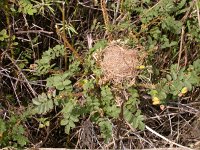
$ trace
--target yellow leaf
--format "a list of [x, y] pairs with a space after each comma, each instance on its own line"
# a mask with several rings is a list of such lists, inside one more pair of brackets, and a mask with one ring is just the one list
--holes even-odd
[[188, 90], [187, 87], [184, 87], [181, 91], [182, 95], [183, 94], [187, 93]]
[[155, 97], [153, 97], [152, 102], [153, 100], [153, 105], [157, 105], [161, 103], [160, 102], [159, 98]]

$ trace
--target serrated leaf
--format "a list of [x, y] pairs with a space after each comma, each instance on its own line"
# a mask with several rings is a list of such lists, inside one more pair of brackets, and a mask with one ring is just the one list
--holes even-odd
[[18, 134], [20, 135], [14, 135], [13, 138], [16, 142], [17, 141], [18, 144], [22, 146], [25, 146], [27, 144], [28, 140], [25, 136]]
[[104, 120], [100, 120], [102, 121], [99, 121], [99, 124], [101, 132], [102, 137], [104, 138], [107, 143], [109, 140], [112, 136], [112, 124], [108, 121]]

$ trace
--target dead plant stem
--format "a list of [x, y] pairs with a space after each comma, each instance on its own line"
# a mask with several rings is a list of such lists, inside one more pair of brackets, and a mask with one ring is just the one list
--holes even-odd
[[178, 62], [177, 69], [178, 71], [180, 67], [180, 63], [182, 52], [184, 40], [185, 28], [185, 26], [182, 27], [181, 38], [179, 51]]
[[186, 149], [191, 150], [193, 150], [189, 148], [174, 142], [161, 135], [157, 132], [152, 129], [146, 125], [147, 126], [145, 126], [147, 130], [159, 137], [164, 140], [170, 143], [171, 144], [175, 145], [181, 148], [184, 148], [186, 150]]
[[197, 16], [199, 27], [200, 29], [200, 16], [199, 11], [198, 0], [196, 0], [196, 4], [197, 12]]
[[26, 77], [21, 70], [17, 65], [14, 60], [15, 59], [12, 59], [7, 53], [5, 54], [6, 56], [14, 65], [21, 74], [22, 77], [26, 83], [29, 89], [32, 93], [35, 98], [37, 96], [37, 94], [33, 89]]

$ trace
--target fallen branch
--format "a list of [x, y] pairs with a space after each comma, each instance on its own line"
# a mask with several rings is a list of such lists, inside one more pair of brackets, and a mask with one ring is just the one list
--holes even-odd
[[190, 148], [183, 146], [168, 139], [157, 132], [152, 129], [146, 125], [145, 128], [152, 133], [164, 140], [168, 142], [181, 148], [182, 148], [186, 149], [191, 150]]

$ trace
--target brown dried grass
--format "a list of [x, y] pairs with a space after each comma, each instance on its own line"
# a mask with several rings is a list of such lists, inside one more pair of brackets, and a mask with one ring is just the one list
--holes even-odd
[[130, 49], [124, 46], [121, 46], [117, 44], [111, 44], [105, 48], [102, 52], [102, 58], [100, 62], [101, 69], [103, 70], [104, 78], [103, 80], [106, 81], [110, 80], [111, 81], [114, 83], [118, 83], [123, 81], [125, 80], [129, 80], [134, 81], [138, 73], [137, 69], [135, 68], [140, 65], [138, 53], [137, 47], [136, 49]]

